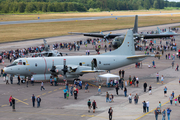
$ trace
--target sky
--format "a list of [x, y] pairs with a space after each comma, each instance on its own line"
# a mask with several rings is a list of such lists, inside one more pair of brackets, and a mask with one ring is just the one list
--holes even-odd
[[169, 2], [173, 1], [178, 2], [180, 2], [180, 0], [168, 0]]

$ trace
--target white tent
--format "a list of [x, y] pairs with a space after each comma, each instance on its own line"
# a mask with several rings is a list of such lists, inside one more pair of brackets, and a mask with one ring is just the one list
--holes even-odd
[[108, 73], [107, 74], [99, 75], [99, 77], [103, 78], [107, 78], [107, 83], [109, 83], [109, 79], [112, 78], [119, 78], [119, 79], [121, 78], [117, 75], [112, 74]]

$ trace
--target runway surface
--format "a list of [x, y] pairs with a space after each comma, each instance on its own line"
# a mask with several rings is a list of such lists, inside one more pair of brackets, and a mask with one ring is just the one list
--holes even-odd
[[[10, 21], [0, 22], [0, 25], [4, 25], [17, 24], [21, 24], [34, 23], [49, 22], [53, 22], [68, 21], [83, 20], [94, 20], [103, 19], [112, 18], [127, 17], [133, 17], [136, 15], [124, 15], [120, 16], [107, 16], [95, 17], [91, 17], [75, 18], [69, 18], [55, 19], [51, 19], [37, 20], [33, 20], [17, 21]], [[178, 13], [167, 13], [151, 14], [141, 14], [137, 16], [147, 16], [162, 15], [167, 15], [180, 14], [180, 12]]]
[[[38, 46], [42, 44], [43, 44], [43, 39], [36, 39], [32, 40], [22, 41], [17, 42], [1, 43], [0, 46], [0, 51], [14, 49], [18, 49], [30, 47], [34, 46]], [[59, 36], [47, 38], [44, 39], [46, 39], [48, 44], [51, 45], [55, 43], [67, 42], [71, 42], [71, 43], [75, 41], [84, 40], [88, 39], [86, 38], [91, 38], [93, 37], [88, 37], [81, 35], [67, 35], [65, 36]], [[157, 26], [146, 26], [148, 27], [144, 27], [138, 28], [138, 31], [141, 32], [148, 31], [157, 30]], [[174, 23], [174, 24], [158, 25], [158, 26], [160, 29], [165, 28], [173, 27], [178, 26], [180, 26], [180, 23]], [[117, 30], [102, 32], [105, 34], [110, 33], [108, 32], [112, 32], [112, 34], [120, 33], [124, 33], [124, 35], [127, 31], [127, 29], [123, 29], [121, 30]], [[70, 30], [69, 32], [71, 32]]]

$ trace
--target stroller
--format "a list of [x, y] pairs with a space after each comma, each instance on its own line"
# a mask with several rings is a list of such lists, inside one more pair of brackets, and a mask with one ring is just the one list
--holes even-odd
[[159, 114], [161, 114], [161, 107], [159, 106], [157, 107], [158, 113]]

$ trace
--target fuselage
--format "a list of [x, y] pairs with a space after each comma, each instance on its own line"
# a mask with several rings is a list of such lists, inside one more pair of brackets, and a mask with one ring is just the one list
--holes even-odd
[[[87, 66], [91, 67], [91, 61], [94, 60], [96, 61], [97, 67], [95, 67], [99, 70], [111, 70], [134, 63], [144, 60], [142, 59], [127, 59], [127, 56], [121, 55], [94, 55], [90, 56], [73, 56], [55, 57], [48, 57], [30, 58], [21, 58], [14, 61], [12, 65], [5, 67], [4, 70], [7, 74], [20, 75], [24, 76], [28, 76], [40, 74], [50, 74], [52, 73], [48, 70], [52, 68], [53, 62], [54, 60], [54, 64], [55, 66], [59, 65], [63, 65], [63, 61], [66, 60], [66, 65], [69, 67], [74, 66]], [[79, 73], [78, 71], [74, 73], [71, 74], [77, 74], [81, 75], [83, 73]], [[14, 64], [15, 63], [17, 64]]]

